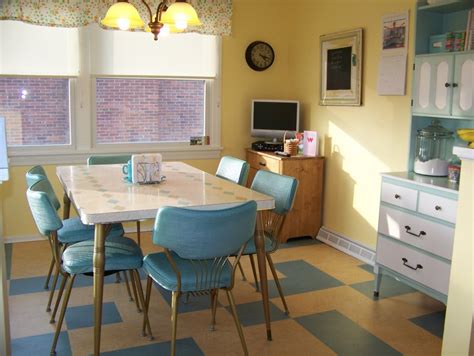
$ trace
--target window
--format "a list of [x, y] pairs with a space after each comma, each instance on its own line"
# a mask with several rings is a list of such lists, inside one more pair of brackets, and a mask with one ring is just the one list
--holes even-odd
[[70, 125], [70, 86], [68, 78], [9, 77], [1, 77], [0, 82], [0, 115], [6, 118], [7, 145], [11, 147], [20, 146], [65, 145], [71, 144]]
[[190, 136], [203, 136], [205, 132], [205, 80], [190, 80], [143, 78], [96, 78], [96, 143], [101, 144], [130, 143], [189, 142]]

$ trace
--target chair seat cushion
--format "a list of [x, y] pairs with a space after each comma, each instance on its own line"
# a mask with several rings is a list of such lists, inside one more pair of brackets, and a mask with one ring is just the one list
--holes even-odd
[[[63, 220], [63, 227], [58, 230], [58, 239], [60, 243], [66, 244], [70, 244], [82, 241], [94, 239], [94, 234], [95, 230], [94, 225], [86, 225], [82, 223], [79, 217], [75, 217]], [[112, 224], [110, 232], [107, 236], [112, 237], [122, 236], [124, 234], [124, 230], [122, 224], [116, 223]]]
[[[105, 244], [105, 271], [119, 271], [137, 269], [141, 267], [143, 263], [143, 255], [141, 250], [134, 240], [123, 236], [121, 237], [107, 237]], [[76, 274], [89, 273], [93, 271], [93, 258], [94, 240], [87, 240], [68, 246], [62, 255], [63, 265], [63, 269], [70, 274]]]
[[[198, 291], [228, 287], [231, 285], [232, 267], [227, 259], [220, 274], [215, 269], [213, 274], [210, 270], [213, 265], [214, 260], [199, 260], [201, 261], [182, 259], [176, 254], [172, 252], [172, 256], [181, 275], [181, 292]], [[157, 283], [167, 290], [172, 291], [176, 291], [178, 287], [177, 277], [164, 252], [148, 254], [144, 259], [143, 266], [146, 271]]]
[[[248, 242], [244, 251], [241, 255], [245, 255], [256, 254], [256, 249], [255, 242], [254, 238], [251, 238]], [[274, 242], [272, 238], [265, 236], [265, 252], [272, 252], [275, 248], [276, 247]]]

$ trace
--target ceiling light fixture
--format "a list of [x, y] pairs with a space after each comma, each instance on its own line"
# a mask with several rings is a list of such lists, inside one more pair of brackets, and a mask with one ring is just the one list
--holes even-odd
[[164, 26], [170, 28], [163, 31], [178, 32], [182, 32], [189, 26], [199, 26], [201, 23], [194, 8], [185, 0], [177, 0], [173, 3], [169, 5], [167, 0], [160, 2], [154, 15], [149, 5], [143, 0], [142, 1], [149, 13], [149, 21], [148, 26], [145, 26], [136, 8], [126, 0], [119, 0], [109, 8], [104, 19], [101, 20], [101, 24], [106, 27], [123, 30], [134, 29], [144, 29], [154, 34], [154, 39], [157, 40], [161, 30]]

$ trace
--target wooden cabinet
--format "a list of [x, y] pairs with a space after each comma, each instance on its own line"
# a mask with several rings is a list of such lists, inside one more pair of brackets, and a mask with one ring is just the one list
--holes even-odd
[[458, 118], [474, 116], [474, 53], [461, 53], [420, 55], [415, 57], [414, 87], [413, 92], [413, 115], [438, 115], [446, 117], [454, 117]]
[[380, 291], [381, 278], [385, 274], [390, 275], [423, 292], [445, 303], [447, 298], [454, 239], [455, 221], [457, 206], [457, 186], [452, 187], [444, 178], [433, 178], [427, 183], [427, 177], [422, 177], [412, 173], [392, 173], [383, 175], [378, 230], [378, 238], [374, 270], [376, 274], [375, 295], [383, 294], [383, 283]]
[[249, 187], [258, 169], [267, 170], [277, 173], [294, 177], [298, 179], [299, 183], [295, 201], [292, 211], [287, 216], [280, 235], [280, 241], [285, 242], [290, 238], [302, 236], [316, 236], [322, 224], [322, 203], [324, 171], [324, 157], [307, 157], [303, 156], [283, 157], [267, 152], [262, 152], [247, 150], [247, 161], [250, 165], [250, 170], [248, 182]]

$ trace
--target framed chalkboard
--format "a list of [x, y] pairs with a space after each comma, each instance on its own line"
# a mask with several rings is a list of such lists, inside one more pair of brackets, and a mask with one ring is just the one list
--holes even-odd
[[362, 57], [362, 28], [321, 36], [321, 86], [320, 105], [338, 105], [361, 106], [361, 79]]

